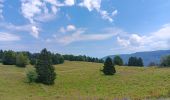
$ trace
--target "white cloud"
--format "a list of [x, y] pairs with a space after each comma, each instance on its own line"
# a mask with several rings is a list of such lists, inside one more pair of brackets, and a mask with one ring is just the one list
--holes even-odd
[[76, 30], [76, 27], [73, 25], [68, 25], [67, 27], [67, 31], [72, 31]]
[[129, 46], [130, 42], [124, 39], [121, 39], [118, 35], [117, 39], [118, 43], [122, 46], [126, 47]]
[[127, 49], [140, 50], [140, 51], [147, 50], [165, 49], [169, 49], [170, 47], [169, 42], [170, 44], [170, 25], [168, 24], [166, 25], [162, 25], [164, 26], [160, 29], [154, 32], [150, 33], [147, 35], [143, 35], [141, 36], [137, 34], [129, 34], [129, 36], [125, 38], [122, 38], [118, 36], [117, 38], [117, 42], [122, 46], [126, 47]]
[[84, 1], [80, 3], [79, 6], [87, 8], [90, 12], [94, 10], [95, 10], [101, 15], [103, 19], [110, 21], [108, 22], [113, 22], [113, 17], [115, 17], [117, 15], [118, 11], [116, 10], [113, 11], [112, 14], [108, 13], [106, 10], [102, 10], [101, 7], [101, 0], [82, 0]]
[[90, 11], [94, 10], [94, 9], [98, 11], [100, 10], [101, 0], [83, 0], [84, 1], [79, 4], [79, 5], [83, 7], [85, 7]]
[[77, 31], [71, 34], [72, 35], [67, 35], [57, 39], [57, 43], [58, 42], [65, 45], [72, 44], [70, 43], [81, 41], [92, 41], [101, 40], [105, 40], [110, 38], [115, 34], [84, 34], [85, 31], [81, 30], [77, 30]]
[[[98, 33], [88, 34], [84, 28], [75, 28], [77, 29], [73, 31], [68, 34], [61, 34], [63, 35], [55, 34], [54, 33], [53, 38], [45, 40], [48, 42], [57, 42], [64, 45], [68, 45], [75, 42], [84, 41], [97, 41], [109, 39], [113, 37], [114, 36], [115, 36], [121, 32], [120, 30], [115, 28], [116, 29], [112, 30], [112, 32], [109, 31], [99, 34]], [[65, 33], [65, 30], [64, 31]]]
[[108, 12], [104, 10], [101, 10], [99, 11], [103, 19], [105, 19], [109, 21], [109, 22], [113, 22], [113, 19], [110, 17]]
[[[58, 11], [56, 6], [57, 2], [56, 4], [55, 0], [21, 0], [22, 4], [21, 3], [21, 8], [23, 16], [28, 19], [31, 23], [35, 23], [35, 21], [47, 21], [53, 19], [57, 12]], [[51, 8], [50, 10], [47, 6], [47, 4], [51, 4]]]
[[20, 40], [20, 37], [16, 35], [13, 34], [0, 32], [0, 40], [1, 42], [12, 41], [16, 41]]
[[3, 19], [3, 14], [2, 16], [3, 10], [3, 2], [5, 1], [1, 0], [0, 1], [0, 19]]
[[30, 33], [33, 37], [38, 38], [39, 36], [39, 34], [40, 28], [39, 28], [36, 26], [31, 24], [23, 25], [16, 25], [9, 23], [0, 23], [0, 28], [8, 30], [14, 32], [26, 32]]
[[59, 29], [59, 32], [63, 33], [75, 31], [76, 29], [77, 28], [73, 25], [68, 25], [66, 28], [62, 27]]
[[[34, 26], [39, 22], [46, 22], [55, 18], [56, 18], [57, 12], [59, 11], [60, 7], [67, 6], [73, 6], [75, 4], [75, 0], [66, 0], [62, 3], [57, 0], [21, 0], [21, 11], [23, 15], [26, 19], [28, 19], [32, 26], [29, 29], [31, 28], [32, 32], [30, 32], [32, 36], [35, 36], [33, 37], [38, 38], [39, 34], [39, 30], [40, 30], [38, 26]], [[69, 27], [68, 31], [69, 30], [73, 30], [75, 28], [73, 27]]]
[[118, 12], [119, 11], [115, 10], [112, 12], [112, 17], [116, 16]]
[[72, 6], [75, 4], [75, 0], [65, 0], [65, 5]]
[[35, 26], [32, 26], [32, 30], [31, 35], [36, 38], [40, 37], [39, 36], [39, 28]]

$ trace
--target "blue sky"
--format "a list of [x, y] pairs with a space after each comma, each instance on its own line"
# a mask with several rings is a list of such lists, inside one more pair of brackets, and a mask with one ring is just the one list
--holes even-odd
[[51, 51], [60, 53], [64, 54], [87, 55], [97, 57], [102, 57], [106, 55], [139, 52], [137, 51], [163, 50], [170, 49], [170, 0], [0, 0], [0, 48], [5, 50], [10, 49], [19, 51], [24, 50], [34, 52], [39, 52], [42, 48], [46, 48]]

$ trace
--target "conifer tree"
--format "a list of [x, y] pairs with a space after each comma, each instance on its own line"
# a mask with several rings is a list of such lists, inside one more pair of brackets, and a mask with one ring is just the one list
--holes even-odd
[[113, 62], [112, 64], [112, 59], [109, 57], [108, 57], [105, 62], [103, 68], [103, 73], [106, 75], [113, 75], [115, 72], [116, 74], [116, 72]]
[[123, 61], [121, 57], [119, 56], [115, 56], [113, 61], [115, 66], [116, 65], [122, 66], [123, 65]]
[[37, 81], [38, 82], [45, 84], [50, 85], [54, 84], [54, 81], [56, 77], [56, 75], [54, 67], [52, 65], [51, 53], [48, 51], [46, 50], [48, 49], [43, 49], [40, 54], [38, 58], [37, 62], [35, 66], [37, 74], [38, 74]]
[[138, 62], [138, 66], [143, 67], [144, 65], [143, 66], [143, 61], [141, 57], [139, 57]]

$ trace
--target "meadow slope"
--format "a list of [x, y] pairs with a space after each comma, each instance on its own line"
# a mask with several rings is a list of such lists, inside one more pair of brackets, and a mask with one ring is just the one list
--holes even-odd
[[0, 100], [102, 100], [125, 99], [137, 99], [137, 100], [149, 98], [155, 99], [160, 98], [170, 98], [170, 68], [148, 68], [126, 67], [116, 67], [117, 73], [113, 76], [106, 76], [98, 70], [102, 69], [103, 64], [84, 62], [73, 62], [67, 61], [63, 64], [57, 65], [55, 66], [57, 75], [57, 79], [55, 81], [55, 85], [51, 86], [46, 86], [42, 84], [35, 84], [37, 83], [30, 84], [26, 83], [25, 72], [26, 68], [19, 68], [14, 66], [10, 66], [0, 65]]

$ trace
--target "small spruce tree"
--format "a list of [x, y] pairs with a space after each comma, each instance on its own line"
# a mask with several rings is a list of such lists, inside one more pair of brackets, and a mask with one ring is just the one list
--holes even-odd
[[106, 75], [112, 75], [116, 73], [116, 72], [113, 62], [112, 64], [112, 59], [109, 57], [108, 57], [105, 62], [103, 68], [103, 73]]
[[54, 84], [54, 81], [56, 77], [56, 75], [54, 67], [52, 65], [51, 53], [45, 49], [43, 49], [40, 54], [38, 58], [37, 62], [35, 66], [37, 74], [38, 74], [37, 81], [38, 82], [48, 85], [50, 85]]

